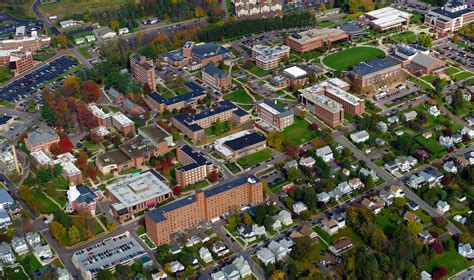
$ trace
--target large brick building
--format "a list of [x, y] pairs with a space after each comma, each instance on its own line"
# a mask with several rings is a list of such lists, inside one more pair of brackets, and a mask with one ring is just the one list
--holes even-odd
[[236, 210], [245, 205], [253, 205], [261, 203], [264, 201], [262, 182], [254, 176], [250, 175], [230, 182], [221, 184], [203, 191], [198, 191], [192, 196], [177, 200], [151, 211], [146, 214], [145, 219], [146, 233], [157, 246], [169, 243], [171, 235], [178, 231], [188, 229], [194, 226], [199, 222], [211, 219]]
[[313, 29], [292, 34], [286, 38], [286, 44], [292, 49], [298, 52], [306, 52], [321, 48], [325, 45], [330, 48], [333, 43], [343, 41], [348, 39], [348, 36], [346, 32], [342, 30], [333, 28], [324, 28], [320, 29]]
[[347, 92], [351, 86], [344, 81], [337, 78], [333, 78], [310, 87], [300, 90], [300, 100], [311, 110], [313, 109], [311, 100], [310, 96], [314, 95], [325, 96], [341, 105], [345, 112], [346, 112], [352, 116], [358, 116], [362, 115], [365, 111], [365, 102], [361, 99]]
[[203, 69], [201, 73], [202, 73], [202, 81], [210, 85], [215, 88], [220, 89], [225, 89], [232, 85], [232, 81], [230, 73], [221, 69], [220, 69], [213, 64], [207, 64]]
[[277, 15], [281, 15], [282, 11], [282, 3], [277, 0], [236, 0], [233, 1], [235, 9], [236, 17], [239, 18], [251, 18], [272, 17]]
[[258, 67], [264, 70], [269, 70], [278, 67], [280, 59], [284, 58], [289, 56], [290, 51], [290, 47], [284, 45], [278, 46], [274, 46], [270, 47], [270, 46], [261, 45], [257, 44], [252, 47], [252, 58], [255, 59], [257, 67]]
[[239, 125], [249, 120], [250, 116], [244, 111], [229, 101], [225, 100], [217, 103], [215, 107], [210, 109], [206, 109], [197, 114], [190, 116], [182, 114], [175, 116], [172, 120], [173, 125], [194, 141], [201, 141], [204, 137], [204, 129], [212, 126], [219, 119], [221, 122], [230, 121], [236, 125]]
[[189, 145], [184, 145], [176, 149], [176, 153], [177, 161], [183, 165], [175, 169], [175, 174], [177, 185], [184, 187], [188, 185], [196, 183], [206, 179], [209, 174], [214, 171], [217, 171], [217, 167], [208, 159], [204, 155], [204, 154], [193, 149]]
[[161, 54], [160, 57], [161, 60], [173, 66], [178, 67], [182, 67], [186, 66], [190, 67], [194, 67], [194, 69], [198, 69], [210, 63], [216, 64], [223, 60], [225, 55], [229, 53], [228, 49], [214, 42], [196, 44], [195, 42], [189, 41], [182, 48]]
[[19, 74], [33, 67], [33, 60], [31, 52], [13, 51], [0, 51], [0, 66], [8, 67], [14, 74]]
[[404, 79], [403, 71], [400, 63], [388, 58], [382, 59], [378, 58], [368, 61], [362, 62], [354, 66], [352, 71], [349, 74], [354, 92], [360, 93], [373, 93], [378, 84], [385, 84]]
[[269, 99], [265, 99], [257, 102], [254, 106], [254, 110], [261, 119], [267, 123], [274, 127], [278, 130], [282, 130], [289, 126], [293, 124], [294, 120], [294, 113], [290, 110], [286, 110], [282, 108]]
[[186, 106], [195, 107], [198, 101], [203, 99], [207, 96], [204, 88], [194, 82], [186, 82], [185, 85], [191, 91], [168, 99], [163, 98], [159, 93], [155, 92], [150, 93], [145, 97], [145, 101], [149, 107], [161, 113], [166, 110], [169, 111], [178, 110]]
[[436, 30], [443, 36], [458, 30], [462, 27], [471, 23], [474, 22], [474, 10], [471, 8], [469, 8], [467, 2], [450, 1], [443, 7], [437, 8], [432, 10], [426, 14], [424, 20], [424, 24]]
[[135, 134], [135, 127], [134, 122], [122, 113], [120, 112], [112, 112], [106, 113], [94, 103], [90, 103], [88, 106], [89, 111], [91, 111], [98, 126], [109, 127], [113, 127], [119, 130], [123, 135], [127, 135], [130, 133]]
[[344, 118], [344, 110], [342, 105], [327, 97], [323, 95], [307, 94], [309, 95], [300, 95], [300, 100], [310, 112], [314, 114], [323, 121], [334, 129], [342, 125]]
[[131, 177], [106, 186], [106, 195], [112, 200], [113, 204], [110, 205], [113, 215], [120, 223], [130, 219], [133, 216], [145, 210], [155, 208], [160, 203], [172, 197], [172, 191], [160, 178], [160, 177], [155, 170], [148, 170], [137, 176]]
[[400, 43], [396, 45], [390, 55], [390, 58], [400, 62], [403, 68], [405, 68], [413, 74], [419, 76], [427, 74], [432, 75], [437, 75], [442, 73], [446, 70], [445, 66], [445, 62], [438, 59], [430, 54], [430, 50], [422, 46], [415, 44], [411, 44], [409, 45]]
[[114, 171], [120, 172], [129, 169], [143, 166], [152, 157], [157, 157], [165, 154], [172, 150], [174, 147], [172, 136], [162, 128], [155, 124], [154, 124], [138, 128], [138, 136], [130, 142], [120, 145], [118, 149], [103, 154], [97, 157], [95, 162], [98, 170], [104, 174], [107, 174]]
[[13, 39], [0, 40], [0, 51], [8, 51], [21, 49], [23, 51], [35, 51], [49, 46], [51, 39], [50, 37], [38, 34], [37, 31], [32, 31], [29, 37], [26, 31], [25, 26], [20, 26], [16, 28], [16, 33]]
[[52, 130], [46, 130], [38, 129], [28, 133], [28, 134], [24, 141], [26, 149], [31, 152], [32, 151], [39, 149], [47, 153], [49, 153], [51, 145], [58, 143], [60, 141], [60, 137]]
[[147, 84], [151, 90], [155, 90], [156, 86], [155, 68], [152, 60], [148, 60], [145, 56], [142, 56], [138, 54], [132, 54], [130, 57], [130, 64], [133, 76], [139, 82], [144, 85]]
[[214, 148], [217, 152], [221, 154], [225, 160], [234, 160], [262, 150], [267, 147], [266, 142], [266, 138], [260, 134], [254, 131], [250, 130], [245, 130], [226, 137], [221, 138], [214, 142]]

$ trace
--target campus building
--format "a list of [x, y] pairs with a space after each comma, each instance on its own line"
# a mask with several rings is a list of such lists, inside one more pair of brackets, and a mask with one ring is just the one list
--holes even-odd
[[321, 48], [325, 45], [330, 48], [333, 43], [343, 41], [348, 39], [348, 36], [346, 32], [342, 30], [333, 28], [323, 28], [319, 29], [313, 29], [292, 34], [286, 38], [286, 44], [292, 49], [298, 52], [306, 52]]
[[284, 57], [288, 57], [290, 52], [290, 47], [285, 45], [277, 46], [272, 47], [258, 44], [252, 47], [252, 58], [255, 59], [257, 67], [258, 67], [264, 70], [270, 70], [274, 68], [278, 67], [280, 59]]
[[308, 110], [317, 116], [327, 124], [333, 128], [341, 126], [344, 120], [344, 110], [342, 106], [338, 103], [331, 99], [323, 95], [309, 94], [302, 94], [300, 97], [301, 104], [302, 102]]
[[97, 157], [95, 162], [99, 171], [104, 174], [108, 174], [115, 171], [117, 172], [121, 172], [128, 169], [141, 167], [152, 157], [156, 157], [164, 155], [173, 149], [175, 144], [173, 142], [172, 136], [165, 130], [156, 124], [153, 124], [138, 128], [138, 137], [135, 138], [130, 142], [120, 145], [118, 149], [107, 152]]
[[184, 114], [180, 114], [174, 117], [172, 120], [173, 125], [194, 141], [197, 142], [204, 138], [204, 129], [213, 126], [218, 119], [222, 122], [229, 121], [236, 125], [240, 125], [250, 119], [249, 115], [239, 107], [238, 107], [231, 102], [226, 100], [224, 100], [217, 103], [215, 107], [210, 109], [203, 109], [200, 113], [189, 116]]
[[30, 153], [31, 161], [34, 167], [53, 167], [59, 165], [62, 167], [61, 174], [67, 181], [67, 182], [75, 185], [83, 183], [82, 173], [74, 164], [77, 159], [70, 153], [66, 153], [59, 155], [53, 160], [48, 154], [48, 153], [40, 149], [36, 149]]
[[29, 52], [23, 52], [18, 50], [12, 51], [0, 51], [0, 66], [8, 67], [14, 74], [19, 74], [33, 67], [33, 62], [32, 53], [28, 51]]
[[17, 117], [11, 116], [5, 114], [1, 116], [0, 117], [0, 132], [4, 132], [9, 130], [10, 128], [14, 123]]
[[172, 196], [172, 191], [160, 178], [160, 176], [152, 169], [139, 174], [141, 175], [131, 177], [106, 186], [106, 196], [112, 200], [113, 204], [110, 205], [113, 215], [120, 223], [130, 219], [134, 215], [148, 209], [152, 209]]
[[60, 141], [60, 137], [52, 130], [48, 129], [49, 130], [37, 129], [28, 134], [24, 141], [26, 149], [30, 152], [36, 150], [42, 150], [47, 153], [49, 153], [50, 147], [54, 144], [58, 143]]
[[202, 73], [202, 81], [210, 85], [215, 88], [220, 89], [225, 89], [232, 85], [232, 81], [230, 73], [226, 71], [220, 69], [213, 64], [207, 64], [203, 69], [201, 73]]
[[257, 102], [254, 106], [254, 110], [261, 119], [267, 123], [274, 127], [278, 130], [282, 130], [289, 126], [293, 124], [294, 120], [294, 115], [292, 110], [286, 110], [282, 108], [269, 99], [265, 99]]
[[404, 79], [403, 72], [401, 68], [401, 64], [391, 59], [387, 58], [381, 59], [377, 58], [372, 60], [359, 63], [353, 67], [353, 70], [349, 73], [349, 77], [351, 80], [353, 90], [358, 93], [371, 93], [375, 92], [375, 87], [380, 84], [387, 84]]
[[370, 19], [370, 25], [373, 30], [380, 31], [384, 31], [392, 29], [397, 28], [397, 29], [408, 28], [410, 21], [410, 14], [391, 7], [387, 7], [380, 9], [376, 10], [366, 13], [366, 17]]
[[403, 68], [407, 69], [411, 73], [417, 76], [425, 75], [426, 74], [433, 75], [437, 75], [442, 73], [446, 70], [445, 66], [445, 62], [438, 59], [431, 55], [429, 49], [419, 45], [415, 44], [405, 45], [407, 44], [397, 44], [393, 50], [390, 56], [393, 59], [400, 62]]
[[89, 111], [93, 114], [94, 118], [97, 123], [97, 126], [109, 127], [113, 127], [118, 130], [124, 135], [131, 133], [135, 136], [135, 127], [134, 122], [122, 113], [120, 112], [112, 112], [106, 113], [94, 103], [90, 103], [88, 106]]
[[157, 246], [169, 243], [171, 235], [178, 231], [187, 229], [195, 226], [198, 222], [207, 221], [238, 209], [243, 206], [258, 204], [264, 202], [262, 182], [253, 175], [249, 175], [230, 182], [221, 184], [203, 191], [197, 191], [195, 195], [174, 201], [149, 212], [145, 216], [146, 233]]
[[155, 68], [152, 60], [148, 60], [145, 56], [142, 56], [138, 54], [132, 54], [130, 57], [130, 64], [133, 76], [139, 82], [144, 85], [147, 84], [151, 90], [155, 90], [156, 87]]
[[210, 63], [216, 64], [223, 60], [225, 56], [229, 53], [229, 50], [214, 42], [204, 43], [196, 43], [192, 41], [188, 41], [182, 48], [161, 54], [160, 57], [161, 60], [175, 67], [181, 67], [188, 66], [193, 67], [193, 70], [198, 69]]
[[217, 167], [214, 166], [211, 161], [204, 156], [204, 154], [191, 148], [189, 145], [184, 145], [176, 149], [176, 155], [177, 161], [183, 165], [175, 169], [175, 174], [176, 180], [178, 185], [182, 187], [199, 182], [206, 179], [209, 174], [213, 171], [217, 171]]
[[[337, 78], [333, 78], [313, 86], [300, 90], [300, 101], [307, 106], [309, 105], [309, 109], [312, 110], [313, 105], [310, 96], [314, 95], [325, 96], [340, 104], [346, 113], [352, 116], [358, 116], [362, 115], [365, 111], [365, 102], [359, 98], [347, 92], [351, 86], [344, 81]], [[334, 120], [338, 120], [336, 115]]]
[[246, 130], [221, 138], [214, 142], [214, 148], [218, 153], [222, 155], [225, 160], [234, 160], [262, 150], [267, 147], [266, 142], [266, 138], [260, 134], [254, 131], [250, 130]]
[[458, 30], [462, 27], [471, 23], [474, 22], [474, 10], [471, 8], [469, 8], [467, 2], [450, 1], [443, 7], [437, 8], [432, 10], [427, 14], [425, 16], [424, 20], [424, 24], [437, 31], [442, 37], [448, 34]]
[[240, 19], [243, 18], [252, 18], [271, 17], [282, 14], [282, 5], [280, 1], [276, 0], [270, 0], [266, 1], [258, 0], [234, 0], [233, 2], [235, 10], [236, 17]]
[[204, 88], [194, 82], [186, 82], [185, 85], [191, 91], [168, 99], [163, 98], [159, 93], [153, 92], [149, 94], [145, 97], [145, 102], [151, 109], [155, 110], [160, 113], [162, 113], [166, 110], [168, 111], [179, 110], [182, 108], [187, 106], [194, 107], [196, 106], [198, 101], [205, 98], [206, 94]]
[[26, 32], [25, 26], [20, 26], [16, 28], [16, 32], [13, 39], [0, 40], [0, 51], [12, 51], [20, 49], [22, 51], [36, 51], [49, 46], [51, 39], [50, 37], [43, 35], [39, 35], [36, 31], [32, 31], [29, 37]]

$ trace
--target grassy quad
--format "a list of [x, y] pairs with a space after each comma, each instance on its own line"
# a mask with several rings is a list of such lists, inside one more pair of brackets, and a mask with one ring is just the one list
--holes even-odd
[[240, 89], [224, 96], [224, 99], [234, 102], [238, 103], [251, 104], [253, 103], [253, 101], [251, 97], [244, 89]]
[[327, 66], [333, 69], [343, 71], [347, 71], [353, 66], [360, 62], [370, 60], [372, 59], [385, 57], [385, 53], [381, 50], [376, 48], [368, 47], [354, 47], [356, 48], [351, 48], [332, 54], [328, 56], [323, 59], [323, 63]]
[[46, 13], [52, 15], [56, 15], [59, 17], [67, 17], [75, 14], [79, 11], [85, 12], [90, 11], [103, 11], [116, 9], [129, 3], [129, 0], [85, 0], [81, 1], [71, 0], [63, 0], [53, 3], [45, 4], [40, 6], [40, 9]]
[[10, 71], [8, 67], [0, 67], [0, 83], [9, 80], [14, 76], [12, 72]]
[[267, 160], [272, 157], [272, 153], [268, 148], [266, 149], [265, 149], [247, 156], [240, 159], [237, 162], [245, 169], [249, 167], [253, 166], [266, 160]]
[[282, 133], [289, 142], [293, 145], [300, 145], [309, 141], [316, 137], [316, 132], [310, 130], [309, 127], [310, 123], [298, 116], [294, 116], [294, 123], [286, 128], [285, 129]]
[[408, 31], [399, 33], [396, 34], [391, 36], [392, 39], [399, 42], [403, 42], [405, 40], [409, 43], [416, 43], [417, 39], [417, 38], [416, 34], [412, 31]]
[[466, 79], [472, 76], [473, 76], [473, 74], [469, 72], [465, 71], [463, 72], [458, 73], [454, 75], [453, 74], [453, 78], [456, 82], [459, 81]]

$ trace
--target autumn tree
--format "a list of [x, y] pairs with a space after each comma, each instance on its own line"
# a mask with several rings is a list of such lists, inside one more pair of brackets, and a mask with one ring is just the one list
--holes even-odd
[[285, 272], [281, 270], [277, 270], [272, 273], [274, 274], [272, 274], [270, 279], [273, 280], [285, 280]]
[[90, 81], [84, 81], [82, 84], [82, 90], [81, 92], [82, 96], [82, 100], [87, 103], [98, 102], [100, 99], [100, 88], [98, 84], [94, 82]]
[[243, 216], [243, 220], [246, 225], [249, 226], [253, 223], [253, 221], [249, 213], [247, 211]]
[[110, 23], [110, 28], [116, 32], [117, 32], [120, 27], [120, 24], [118, 20], [112, 20]]
[[200, 18], [205, 16], [206, 15], [205, 11], [200, 7], [198, 5], [195, 9], [194, 13], [196, 18]]
[[382, 229], [378, 228], [373, 231], [371, 238], [371, 245], [374, 249], [379, 250], [380, 250], [384, 249], [387, 245], [388, 240]]
[[375, 6], [373, 1], [371, 0], [363, 0], [363, 6], [365, 11], [368, 12], [373, 11]]
[[63, 225], [56, 221], [52, 221], [50, 225], [50, 229], [51, 233], [56, 240], [57, 240], [59, 244], [63, 246], [68, 244], [68, 235], [66, 229]]
[[357, 13], [359, 8], [359, 4], [358, 0], [349, 0], [348, 4], [349, 6], [349, 11], [354, 14], [355, 13]]
[[412, 235], [417, 236], [423, 229], [423, 225], [418, 221], [409, 221], [407, 226], [408, 228], [408, 230]]

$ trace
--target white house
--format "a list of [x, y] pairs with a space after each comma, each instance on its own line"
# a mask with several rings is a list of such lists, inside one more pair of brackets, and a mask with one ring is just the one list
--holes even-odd
[[381, 132], [386, 132], [388, 130], [388, 126], [385, 122], [381, 121], [379, 121], [376, 125], [377, 130], [379, 130]]
[[257, 258], [266, 266], [271, 263], [271, 264], [275, 263], [275, 256], [272, 251], [271, 251], [267, 248], [263, 248], [256, 252], [256, 254]]
[[79, 38], [74, 39], [75, 46], [76, 45], [80, 45], [86, 43], [86, 39], [81, 37]]
[[440, 114], [440, 110], [434, 105], [432, 106], [427, 110], [429, 114], [435, 117], [438, 117]]
[[35, 245], [39, 243], [40, 243], [40, 234], [37, 232], [29, 232], [25, 234], [25, 238], [28, 244], [33, 247]]
[[51, 258], [53, 257], [53, 253], [49, 245], [48, 244], [44, 245], [37, 244], [33, 249], [35, 254], [39, 260], [43, 263], [48, 263]]
[[440, 200], [440, 201], [437, 202], [437, 207], [438, 211], [444, 214], [445, 213], [450, 210], [450, 205], [445, 201]]
[[0, 229], [6, 228], [12, 224], [10, 217], [5, 209], [0, 209]]
[[415, 111], [411, 111], [407, 112], [403, 114], [405, 121], [413, 121], [417, 116], [417, 112]]
[[458, 170], [453, 161], [449, 160], [451, 161], [447, 161], [443, 164], [443, 168], [446, 172], [456, 174]]
[[315, 159], [311, 157], [308, 157], [300, 159], [299, 163], [301, 166], [310, 167], [314, 166], [315, 162]]
[[471, 243], [462, 244], [464, 243], [459, 243], [458, 246], [458, 252], [460, 255], [469, 259], [473, 259], [474, 257], [474, 252], [470, 244]]
[[5, 242], [2, 242], [0, 245], [0, 262], [2, 262], [4, 264], [13, 264], [16, 260], [15, 256], [9, 244]]
[[[244, 256], [240, 256], [235, 259], [232, 263], [228, 265], [223, 267], [221, 271], [210, 275], [213, 280], [216, 279], [236, 279], [245, 278], [251, 275], [252, 273], [249, 263], [242, 257]], [[220, 278], [223, 274], [225, 278]]]
[[119, 35], [123, 35], [129, 33], [129, 29], [126, 27], [122, 28], [121, 27], [118, 31]]
[[6, 189], [2, 188], [0, 190], [0, 209], [8, 209], [8, 205], [9, 206], [14, 203], [14, 201], [13, 199]]
[[289, 249], [284, 246], [278, 242], [272, 240], [268, 245], [268, 249], [274, 254], [276, 260], [279, 261], [283, 260], [289, 253]]
[[212, 256], [209, 250], [205, 247], [201, 247], [199, 251], [199, 255], [202, 260], [206, 263], [212, 262], [213, 260]]
[[176, 273], [184, 270], [186, 268], [178, 261], [174, 261], [170, 262], [170, 270], [172, 273]]
[[96, 37], [93, 35], [89, 35], [85, 36], [86, 41], [88, 42], [92, 42], [96, 41]]
[[287, 226], [292, 224], [293, 222], [291, 215], [288, 211], [284, 210], [281, 210], [278, 214], [279, 219], [283, 225]]
[[320, 192], [322, 193], [318, 193], [317, 196], [318, 201], [326, 203], [330, 200], [331, 196], [328, 193], [324, 192]]
[[252, 226], [252, 230], [255, 234], [257, 236], [262, 236], [266, 235], [266, 233], [265, 226], [261, 225], [263, 226], [257, 226], [259, 225], [255, 224], [253, 225]]
[[300, 214], [304, 211], [307, 211], [308, 209], [308, 207], [302, 202], [297, 202], [293, 204], [293, 212], [297, 213], [295, 214]]
[[78, 25], [84, 24], [84, 21], [80, 20], [75, 20], [69, 19], [71, 20], [65, 20], [60, 22], [61, 29], [62, 28], [67, 28]]
[[454, 142], [452, 138], [448, 136], [440, 136], [439, 139], [439, 144], [444, 147], [446, 148], [450, 148], [450, 147], [454, 146]]
[[331, 149], [329, 146], [325, 146], [316, 150], [316, 155], [321, 158], [322, 158], [324, 162], [328, 162], [334, 159], [332, 150]]
[[15, 252], [20, 255], [25, 254], [28, 252], [28, 247], [25, 238], [22, 236], [14, 236], [12, 239], [11, 244]]
[[461, 135], [465, 135], [467, 134], [471, 140], [472, 139], [474, 138], [474, 130], [467, 127], [463, 127], [460, 132]]
[[256, 240], [256, 235], [254, 231], [253, 231], [251, 227], [239, 225], [237, 228], [237, 230], [239, 233], [240, 238], [245, 242], [248, 243], [252, 242]]
[[271, 226], [273, 230], [277, 231], [281, 229], [282, 225], [282, 224], [281, 220], [280, 220], [278, 215], [277, 215], [273, 217], [272, 218], [273, 222]]
[[390, 117], [389, 118], [388, 116], [387, 121], [390, 125], [398, 123], [399, 119], [400, 118], [396, 115]]
[[462, 215], [455, 215], [453, 218], [453, 220], [461, 224], [465, 224], [467, 222], [467, 218], [465, 217], [460, 216]]
[[369, 140], [369, 134], [364, 130], [358, 132], [351, 134], [350, 133], [350, 137], [353, 142], [357, 144], [365, 142], [368, 140]]

